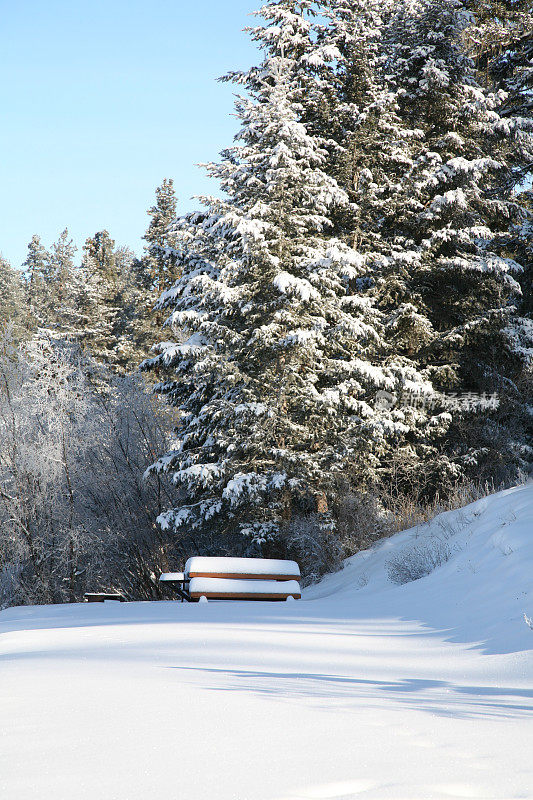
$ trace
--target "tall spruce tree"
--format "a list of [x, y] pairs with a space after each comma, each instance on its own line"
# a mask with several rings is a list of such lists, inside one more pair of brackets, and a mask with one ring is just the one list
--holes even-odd
[[[262, 11], [267, 23], [262, 34], [252, 31], [266, 53], [260, 68], [237, 78], [250, 94], [237, 99], [236, 110], [242, 126], [234, 146], [223, 152], [221, 163], [208, 166], [210, 174], [219, 180], [225, 199], [203, 198], [207, 211], [184, 218], [180, 227], [179, 265], [184, 275], [161, 298], [161, 305], [173, 311], [169, 321], [190, 333], [185, 344], [162, 343], [144, 368], [158, 370], [161, 380], [157, 390], [181, 410], [177, 449], [160, 459], [153, 468], [171, 473], [183, 493], [183, 503], [160, 516], [161, 526], [222, 533], [218, 548], [233, 535], [268, 552], [282, 552], [284, 527], [294, 514], [319, 512], [325, 526], [334, 526], [335, 500], [340, 483], [349, 477], [362, 483], [374, 479], [382, 461], [418, 422], [439, 427], [445, 420], [414, 409], [395, 410], [380, 402], [380, 391], [395, 392], [407, 384], [420, 393], [432, 394], [431, 386], [407, 361], [387, 359], [382, 316], [365, 293], [366, 262], [358, 251], [333, 234], [335, 216], [350, 203], [348, 195], [326, 171], [329, 161], [328, 140], [321, 135], [302, 106], [302, 51], [312, 52], [316, 42], [304, 17], [309, 4], [286, 1], [268, 4]], [[310, 40], [302, 44], [302, 30]]]
[[122, 372], [132, 373], [137, 371], [140, 363], [149, 354], [155, 328], [154, 315], [154, 307], [157, 295], [147, 282], [143, 259], [137, 259], [132, 251], [126, 247], [119, 247], [116, 251], [116, 261], [119, 278], [120, 294], [120, 315], [114, 328], [116, 338], [117, 368]]
[[502, 117], [510, 123], [514, 132], [513, 165], [505, 183], [512, 186], [516, 203], [521, 206], [521, 218], [512, 226], [509, 237], [502, 242], [502, 247], [514, 255], [525, 268], [519, 279], [522, 287], [521, 314], [531, 319], [533, 315], [533, 65], [533, 3], [529, 0], [487, 0], [483, 2], [471, 1], [470, 6], [474, 13], [473, 23], [467, 31], [467, 38], [481, 80], [499, 93], [500, 103], [498, 111]]
[[69, 235], [68, 229], [65, 228], [56, 241], [52, 245], [50, 256], [50, 261], [53, 281], [57, 284], [57, 289], [56, 293], [60, 303], [63, 299], [65, 286], [69, 283], [71, 273], [74, 268], [74, 256], [77, 249]]
[[[350, 202], [335, 212], [335, 234], [358, 252], [364, 264], [367, 293], [380, 306], [387, 345], [382, 364], [420, 374], [433, 384], [433, 373], [427, 364], [415, 358], [417, 347], [433, 337], [432, 323], [416, 307], [416, 297], [406, 299], [405, 274], [414, 257], [413, 242], [399, 233], [395, 218], [405, 199], [404, 186], [408, 184], [416, 157], [416, 144], [423, 132], [401, 115], [397, 93], [390, 81], [384, 37], [395, 15], [396, 3], [382, 0], [328, 0], [323, 5], [321, 22], [315, 26], [314, 37], [322, 52], [334, 54], [334, 59], [322, 61], [319, 69], [321, 86], [330, 86], [326, 92], [331, 120], [329, 124], [317, 114], [319, 128], [327, 134], [328, 159], [326, 169], [346, 192]], [[417, 389], [407, 381], [399, 393], [389, 398], [408, 420], [409, 432], [395, 449], [394, 457], [381, 459], [380, 478], [386, 485], [394, 474], [395, 484], [409, 491], [416, 482], [416, 491], [441, 491], [460, 476], [458, 468], [443, 451], [451, 415], [445, 413], [451, 406], [438, 384], [430, 399], [416, 396]]]
[[473, 19], [466, 32], [466, 38], [479, 75], [480, 82], [491, 84], [505, 92], [502, 111], [504, 116], [511, 115], [516, 122], [522, 120], [531, 128], [531, 118], [533, 114], [533, 7], [531, 0], [469, 0], [466, 7], [473, 12]]
[[[411, 437], [412, 448], [397, 450], [404, 462], [433, 475], [432, 486], [442, 491], [443, 478], [458, 478], [468, 467], [474, 476], [484, 467], [487, 473], [505, 477], [528, 461], [528, 426], [523, 414], [524, 380], [531, 351], [531, 222], [527, 208], [529, 192], [521, 192], [520, 183], [531, 168], [530, 120], [509, 101], [511, 94], [494, 93], [496, 89], [509, 89], [509, 85], [476, 86], [476, 70], [463, 49], [472, 29], [472, 20], [461, 3], [398, 3], [349, 0], [329, 0], [321, 5], [327, 24], [315, 25], [316, 50], [335, 54], [332, 62], [314, 61], [331, 118], [329, 127], [325, 127], [316, 103], [305, 106], [306, 119], [329, 133], [327, 170], [347, 193], [351, 202], [336, 212], [335, 233], [360, 251], [367, 265], [367, 277], [383, 311], [390, 351], [424, 374], [440, 392], [467, 394], [463, 404], [442, 396], [441, 403], [453, 410], [454, 434], [448, 433], [441, 427]], [[431, 214], [421, 215], [425, 205], [453, 200], [448, 188], [468, 186], [475, 216], [465, 215], [472, 227], [464, 230], [459, 208], [455, 221], [463, 240], [457, 252], [471, 256], [470, 281], [457, 282], [459, 259], [455, 260], [456, 276], [448, 265], [448, 281], [440, 275], [445, 260], [436, 263], [425, 234], [436, 222], [447, 242], [436, 252], [441, 256], [452, 249], [453, 226], [448, 219], [428, 221]], [[502, 31], [501, 41], [518, 41], [526, 54], [523, 32], [531, 29], [530, 13], [523, 2], [510, 3], [503, 28], [499, 13], [492, 15]], [[468, 348], [461, 338], [462, 364], [453, 350], [441, 346], [447, 329], [453, 337], [456, 322], [445, 316], [444, 307], [454, 294], [457, 307], [464, 293], [464, 324], [470, 327]], [[491, 415], [484, 399], [479, 397], [477, 418], [472, 412], [476, 404], [471, 394], [491, 391], [500, 393], [500, 412]], [[432, 300], [428, 292], [429, 264], [435, 265], [432, 281], [438, 276]], [[532, 73], [522, 68], [514, 84], [527, 85]], [[485, 225], [486, 241], [477, 237], [475, 218]], [[472, 380], [467, 371], [474, 363], [484, 379]], [[452, 143], [460, 125], [469, 136]], [[483, 280], [476, 272], [486, 267], [492, 278]], [[499, 63], [508, 63], [507, 54], [499, 47]]]
[[79, 335], [77, 327], [73, 329], [73, 324], [77, 315], [76, 300], [78, 292], [74, 286], [74, 272], [75, 268], [74, 257], [76, 250], [73, 240], [69, 236], [68, 229], [65, 228], [56, 241], [52, 245], [49, 255], [50, 273], [48, 280], [49, 284], [49, 290], [53, 299], [53, 307], [51, 315], [54, 329], [62, 335], [71, 337]]
[[[447, 442], [448, 451], [463, 471], [509, 479], [515, 470], [526, 465], [529, 454], [527, 422], [523, 413], [524, 401], [515, 383], [527, 358], [527, 322], [515, 319], [521, 291], [518, 279], [525, 268], [500, 247], [522, 214], [513, 196], [513, 166], [516, 152], [513, 120], [498, 115], [499, 97], [476, 82], [474, 66], [464, 49], [464, 32], [470, 19], [458, 0], [408, 0], [398, 5], [385, 37], [390, 55], [385, 67], [398, 102], [398, 113], [406, 128], [419, 133], [409, 138], [410, 175], [399, 186], [385, 224], [395, 241], [401, 243], [401, 270], [393, 259], [383, 280], [385, 306], [396, 316], [395, 345], [423, 368], [438, 389], [472, 394], [497, 393], [499, 408], [491, 414], [480, 400], [477, 416], [456, 415]], [[387, 294], [387, 286], [394, 285], [394, 295]]]
[[156, 188], [156, 198], [155, 205], [148, 210], [150, 221], [148, 228], [143, 238], [146, 242], [145, 253], [143, 257], [145, 277], [153, 293], [159, 295], [172, 286], [177, 276], [175, 270], [176, 256], [174, 251], [175, 239], [172, 226], [176, 219], [176, 210], [177, 202], [172, 179], [164, 179], [162, 185]]
[[155, 306], [161, 294], [172, 286], [177, 276], [177, 265], [176, 236], [173, 225], [176, 221], [176, 199], [172, 179], [164, 179], [162, 185], [156, 188], [156, 202], [148, 211], [150, 222], [144, 237], [146, 243], [143, 255], [139, 258], [133, 258], [129, 266], [124, 299], [126, 306], [124, 310], [127, 321], [124, 339], [129, 361], [135, 369], [147, 357], [154, 342], [154, 338], [164, 322], [164, 315]]
[[121, 361], [121, 354], [117, 346], [119, 337], [118, 329], [122, 327], [121, 312], [121, 296], [120, 275], [114, 241], [105, 229], [88, 238], [84, 244], [81, 268], [79, 275], [81, 286], [79, 301], [82, 311], [83, 329], [80, 333], [82, 342], [97, 359], [116, 367]]
[[39, 236], [35, 234], [28, 245], [28, 251], [26, 259], [23, 265], [27, 279], [27, 289], [28, 311], [30, 324], [35, 327], [49, 327], [51, 323], [54, 309], [53, 270], [50, 261], [50, 255], [43, 245]]

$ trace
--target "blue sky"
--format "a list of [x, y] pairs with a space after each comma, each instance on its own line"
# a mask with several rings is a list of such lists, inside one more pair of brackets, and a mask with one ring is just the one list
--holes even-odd
[[106, 227], [117, 242], [139, 251], [148, 221], [146, 210], [153, 203], [155, 187], [166, 177], [174, 178], [181, 212], [195, 205], [189, 198], [195, 193], [216, 192], [217, 188], [194, 164], [216, 158], [219, 151], [230, 143], [238, 123], [232, 115], [234, 87], [217, 83], [216, 78], [230, 69], [246, 67], [257, 60], [257, 51], [241, 28], [254, 22], [249, 13], [260, 5], [252, 0], [106, 0], [69, 0], [0, 0], [2, 23], [0, 31], [0, 104], [3, 112], [0, 130], [0, 252], [17, 268], [25, 258], [27, 245], [33, 233], [39, 233], [47, 247], [66, 226], [80, 249], [86, 237]]

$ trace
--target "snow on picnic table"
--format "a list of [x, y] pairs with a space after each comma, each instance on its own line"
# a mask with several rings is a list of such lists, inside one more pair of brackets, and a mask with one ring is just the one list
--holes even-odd
[[285, 575], [289, 574], [294, 577], [300, 576], [300, 570], [296, 561], [260, 558], [198, 557], [189, 558], [185, 566], [185, 574], [198, 573], [217, 574], [255, 574], [259, 576], [264, 575]]
[[[533, 617], [533, 485], [492, 496], [417, 530], [404, 532], [349, 560], [344, 569], [305, 591], [303, 600], [294, 603], [228, 602], [193, 604], [167, 602], [49, 606], [10, 609], [0, 613], [0, 796], [20, 800], [139, 800], [162, 795], [179, 800], [276, 800], [392, 798], [407, 800], [438, 798], [533, 798], [533, 633], [523, 621], [523, 612]], [[451, 560], [424, 579], [395, 587], [386, 576], [392, 559], [440, 536], [450, 545]]]
[[294, 580], [280, 581], [273, 580], [231, 579], [205, 577], [191, 578], [189, 589], [190, 594], [195, 594], [199, 592], [229, 594], [276, 594], [283, 595], [290, 593], [300, 594], [301, 590], [298, 582]]

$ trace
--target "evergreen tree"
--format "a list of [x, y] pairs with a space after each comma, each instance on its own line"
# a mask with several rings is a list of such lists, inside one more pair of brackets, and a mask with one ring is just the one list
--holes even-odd
[[500, 408], [491, 415], [480, 401], [478, 417], [456, 415], [454, 428], [447, 437], [447, 448], [461, 469], [507, 478], [530, 457], [526, 421], [523, 412], [523, 400], [514, 382], [520, 375], [531, 344], [524, 341], [528, 326], [514, 316], [521, 291], [518, 279], [525, 268], [501, 248], [521, 214], [513, 195], [513, 168], [516, 155], [513, 119], [504, 120], [497, 112], [499, 97], [477, 83], [472, 63], [464, 49], [464, 32], [469, 20], [457, 0], [408, 0], [398, 5], [386, 38], [389, 54], [386, 69], [398, 102], [398, 114], [411, 136], [406, 136], [412, 168], [397, 190], [385, 226], [403, 251], [387, 266], [382, 283], [384, 307], [392, 311], [394, 345], [416, 362], [438, 389], [463, 393], [497, 393]]
[[172, 179], [164, 179], [162, 185], [156, 189], [156, 202], [148, 211], [150, 222], [144, 238], [146, 242], [145, 251], [141, 258], [132, 258], [129, 264], [124, 299], [125, 305], [124, 312], [126, 323], [124, 338], [124, 345], [130, 365], [134, 368], [147, 356], [154, 341], [154, 336], [164, 321], [164, 316], [155, 307], [160, 294], [171, 287], [177, 276], [177, 266], [176, 235], [173, 228], [176, 220], [176, 200]]
[[17, 338], [22, 334], [25, 326], [24, 289], [22, 281], [21, 274], [13, 269], [7, 260], [0, 255], [0, 333], [4, 331], [9, 327]]
[[153, 341], [154, 323], [153, 318], [156, 299], [154, 291], [149, 289], [145, 282], [146, 276], [145, 265], [142, 259], [137, 259], [132, 251], [126, 247], [121, 247], [116, 250], [116, 262], [119, 276], [121, 313], [117, 324], [114, 329], [117, 339], [116, 350], [120, 357], [118, 367], [120, 371], [130, 373], [138, 370], [139, 364], [148, 354]]
[[[476, 87], [475, 70], [463, 48], [473, 28], [460, 3], [416, 2], [397, 3], [350, 0], [330, 0], [323, 4], [327, 24], [315, 26], [317, 45], [336, 56], [318, 68], [332, 121], [325, 128], [315, 105], [306, 107], [304, 114], [314, 113], [318, 129], [329, 132], [327, 171], [347, 193], [350, 203], [336, 211], [335, 224], [336, 235], [359, 250], [367, 266], [367, 278], [383, 312], [390, 349], [429, 379], [437, 391], [467, 393], [500, 392], [500, 413], [488, 415], [485, 401], [479, 397], [478, 418], [460, 410], [476, 406], [471, 396], [464, 405], [442, 397], [443, 404], [454, 409], [454, 435], [441, 427], [411, 439], [412, 448], [397, 450], [403, 460], [420, 475], [420, 462], [424, 463], [426, 475], [433, 473], [432, 485], [442, 491], [444, 478], [457, 478], [468, 467], [478, 470], [483, 459], [489, 473], [505, 461], [509, 467], [523, 466], [528, 457], [528, 433], [523, 413], [522, 375], [531, 353], [531, 325], [527, 318], [531, 293], [531, 224], [519, 185], [531, 164], [531, 138], [528, 133], [528, 120], [509, 113], [508, 97], [493, 91], [507, 86]], [[514, 39], [531, 29], [523, 3], [515, 4], [512, 15]], [[453, 205], [467, 191], [469, 209]], [[469, 332], [467, 337], [458, 334], [461, 323]], [[440, 202], [444, 213], [435, 213]]]
[[325, 170], [330, 156], [325, 138], [303, 123], [301, 61], [293, 55], [314, 49], [313, 40], [302, 46], [302, 29], [312, 38], [309, 26], [295, 20], [309, 4], [286, 2], [269, 3], [262, 12], [267, 21], [263, 37], [266, 53], [261, 67], [237, 78], [251, 96], [237, 98], [236, 109], [242, 126], [234, 146], [223, 152], [221, 163], [208, 166], [210, 174], [219, 180], [225, 199], [205, 198], [206, 211], [181, 220], [178, 264], [184, 275], [161, 298], [161, 305], [172, 310], [171, 323], [189, 331], [185, 344], [164, 343], [158, 346], [159, 355], [144, 365], [160, 372], [159, 392], [181, 410], [176, 450], [160, 459], [153, 469], [169, 472], [184, 494], [184, 503], [160, 516], [162, 527], [211, 530], [226, 537], [243, 534], [267, 553], [283, 551], [283, 530], [294, 514], [319, 513], [324, 525], [333, 527], [338, 486], [348, 478], [365, 482], [373, 480], [382, 460], [422, 418], [428, 424], [426, 412], [413, 409], [392, 410], [379, 402], [380, 390], [397, 391], [406, 383], [421, 393], [431, 394], [431, 386], [407, 363], [389, 359], [383, 339], [383, 318], [365, 292], [365, 262], [360, 253], [332, 234], [338, 210], [349, 205], [349, 196]]
[[49, 256], [50, 267], [49, 282], [49, 289], [53, 298], [54, 306], [52, 311], [53, 327], [58, 333], [71, 337], [79, 335], [79, 326], [74, 323], [78, 316], [77, 305], [77, 293], [74, 285], [74, 272], [75, 268], [74, 257], [76, 250], [73, 240], [69, 238], [68, 229], [65, 228], [56, 241], [52, 245]]
[[39, 236], [35, 234], [28, 245], [28, 251], [26, 259], [23, 265], [27, 277], [28, 287], [28, 300], [30, 324], [40, 327], [49, 327], [54, 308], [54, 295], [52, 285], [52, 279], [53, 271], [51, 266], [49, 253], [42, 244]]
[[474, 13], [474, 22], [467, 32], [472, 52], [481, 80], [499, 92], [500, 104], [498, 111], [514, 130], [514, 141], [512, 170], [506, 178], [506, 183], [513, 186], [515, 201], [522, 207], [522, 216], [512, 228], [509, 237], [502, 245], [524, 266], [524, 271], [519, 278], [523, 293], [521, 312], [529, 317], [533, 316], [533, 195], [532, 190], [533, 168], [533, 17], [533, 5], [530, 0], [487, 0], [482, 3], [472, 0], [471, 7]]
[[145, 296], [144, 288], [141, 283], [143, 272], [139, 273], [139, 262], [128, 247], [117, 247], [106, 230], [97, 233], [86, 241], [81, 267], [73, 271], [70, 294], [73, 299], [72, 329], [78, 331], [77, 337], [98, 361], [121, 373], [136, 371], [140, 360], [147, 355], [147, 326], [139, 317], [141, 306]]
[[124, 273], [124, 278], [122, 296], [122, 318], [123, 324], [120, 344], [128, 372], [137, 370], [141, 361], [148, 356], [164, 317], [155, 307], [159, 295], [153, 288], [151, 275], [148, 270], [145, 258], [137, 258], [133, 257]]
[[116, 260], [115, 246], [115, 242], [110, 236], [107, 230], [103, 230], [96, 233], [93, 237], [89, 237], [84, 244], [83, 262], [84, 266], [88, 273], [97, 276], [105, 286], [108, 294], [113, 295], [117, 288], [118, 284], [118, 272]]
[[144, 263], [145, 281], [149, 282], [150, 289], [158, 296], [164, 291], [172, 286], [177, 276], [175, 270], [176, 257], [174, 252], [175, 238], [172, 229], [172, 225], [176, 219], [176, 199], [172, 179], [164, 179], [162, 185], [156, 188], [156, 202], [148, 211], [150, 222], [144, 238], [147, 243], [145, 247]]
[[324, 49], [335, 54], [335, 58], [321, 74], [321, 84], [330, 86], [328, 92], [331, 122], [325, 121], [323, 130], [329, 132], [330, 159], [328, 168], [349, 195], [351, 201], [337, 220], [338, 233], [365, 254], [374, 274], [391, 249], [389, 219], [395, 213], [394, 199], [399, 187], [411, 170], [410, 141], [420, 133], [409, 128], [399, 116], [397, 98], [382, 68], [384, 57], [382, 39], [394, 4], [379, 0], [329, 0], [326, 4], [326, 24], [318, 27], [318, 38]]
[[50, 259], [52, 278], [57, 286], [56, 294], [60, 303], [64, 300], [65, 288], [69, 281], [71, 273], [74, 268], [74, 256], [77, 249], [72, 239], [69, 238], [68, 228], [65, 228], [52, 246], [50, 254]]
[[470, 0], [467, 7], [473, 11], [473, 21], [466, 31], [466, 36], [481, 81], [505, 92], [502, 114], [506, 116], [512, 116], [516, 122], [523, 120], [531, 130], [530, 122], [533, 112], [533, 7], [531, 0]]
[[81, 268], [77, 277], [80, 283], [79, 303], [81, 307], [83, 323], [82, 342], [89, 349], [96, 359], [116, 367], [121, 361], [121, 355], [117, 348], [119, 335], [118, 331], [123, 323], [120, 317], [121, 309], [121, 290], [114, 242], [107, 231], [103, 230], [88, 238], [84, 244]]

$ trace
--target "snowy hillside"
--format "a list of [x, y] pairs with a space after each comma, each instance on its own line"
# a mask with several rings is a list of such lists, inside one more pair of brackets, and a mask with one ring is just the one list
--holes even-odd
[[[400, 533], [347, 560], [344, 570], [323, 580], [320, 584], [307, 590], [306, 599], [334, 599], [334, 603], [356, 604], [359, 615], [364, 604], [368, 612], [388, 614], [393, 610], [402, 617], [419, 620], [433, 627], [449, 626], [452, 641], [477, 643], [484, 653], [504, 653], [533, 648], [533, 637], [524, 625], [524, 613], [533, 616], [533, 483], [510, 489], [482, 499], [460, 510], [441, 514], [429, 524]], [[446, 556], [450, 559], [423, 579], [400, 586], [393, 585], [389, 576], [395, 565], [416, 569]]]
[[[93, 800], [135, 800], [161, 796], [191, 800], [285, 800], [389, 798], [533, 798], [533, 633], [522, 615], [533, 616], [533, 488], [531, 484], [488, 497], [460, 511], [443, 514], [427, 526], [402, 533], [347, 561], [345, 569], [305, 591], [301, 602], [180, 604], [169, 602], [15, 608], [0, 614], [0, 796], [28, 800]], [[410, 570], [424, 570], [432, 559], [446, 561], [426, 577], [402, 585], [394, 584]]]

